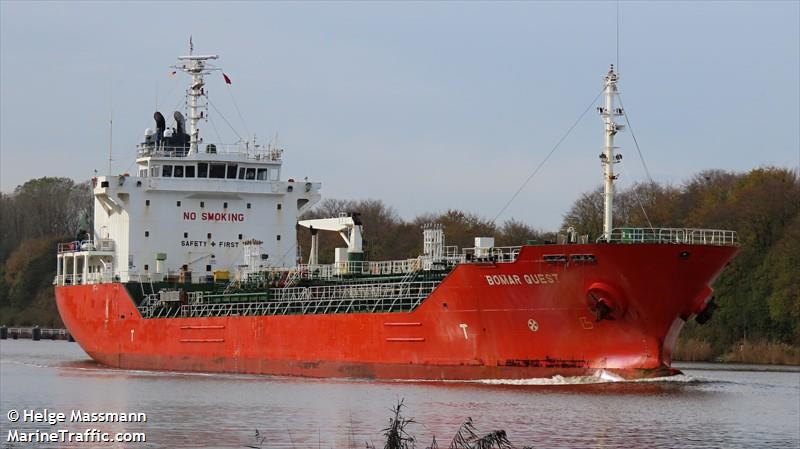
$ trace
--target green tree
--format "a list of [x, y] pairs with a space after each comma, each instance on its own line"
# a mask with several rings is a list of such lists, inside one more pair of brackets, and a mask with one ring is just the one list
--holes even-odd
[[601, 186], [592, 191], [583, 194], [573, 205], [563, 218], [562, 229], [573, 227], [579, 235], [589, 235], [590, 240], [601, 236], [603, 232], [603, 215], [604, 211], [603, 190]]
[[12, 195], [0, 194], [0, 224], [4, 232], [0, 235], [0, 262], [4, 261], [22, 241], [32, 238], [70, 235], [74, 236], [82, 222], [91, 223], [92, 197], [90, 183], [75, 184], [70, 178], [44, 177], [31, 180], [16, 188]]

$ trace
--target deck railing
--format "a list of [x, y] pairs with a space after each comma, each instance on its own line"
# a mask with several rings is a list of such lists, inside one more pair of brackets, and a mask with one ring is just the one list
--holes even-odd
[[65, 253], [85, 251], [114, 251], [114, 241], [111, 239], [99, 239], [97, 240], [77, 240], [69, 242], [59, 243], [58, 246], [58, 253]]
[[[281, 161], [283, 150], [278, 148], [264, 148], [262, 147], [254, 148], [238, 144], [204, 144], [200, 146], [199, 153], [204, 154], [235, 155], [243, 155], [250, 159], [277, 162]], [[188, 155], [189, 147], [177, 146], [169, 146], [149, 144], [139, 144], [137, 147], [137, 157], [183, 158]]]
[[604, 236], [599, 238], [597, 242], [620, 243], [634, 244], [639, 243], [678, 244], [712, 245], [717, 246], [738, 246], [738, 237], [735, 231], [728, 230], [681, 228], [614, 228], [608, 238]]
[[54, 285], [62, 286], [69, 285], [98, 284], [109, 283], [115, 281], [113, 274], [108, 272], [93, 272], [91, 273], [87, 273], [85, 277], [83, 274], [68, 274], [56, 275], [53, 282]]
[[164, 291], [146, 296], [138, 307], [144, 318], [189, 317], [228, 316], [335, 314], [347, 313], [406, 312], [414, 310], [441, 283], [436, 281], [423, 281], [421, 282], [404, 282], [306, 287], [277, 288], [255, 293], [223, 294], [211, 294], [204, 292], [194, 292]]
[[489, 261], [496, 262], [512, 262], [516, 260], [521, 250], [520, 246], [508, 247], [476, 248], [464, 248], [461, 253], [451, 251], [441, 258], [435, 259], [426, 256], [410, 259], [379, 261], [352, 261], [329, 264], [301, 264], [294, 268], [278, 268], [254, 270], [245, 274], [246, 280], [250, 282], [266, 279], [275, 280], [282, 276], [287, 279], [334, 279], [346, 276], [393, 275], [407, 275], [422, 271], [426, 271], [434, 269], [445, 270], [461, 263], [477, 263]]
[[499, 262], [514, 262], [518, 257], [522, 247], [520, 246], [510, 246], [508, 247], [474, 248], [464, 248], [463, 253], [466, 257], [466, 261], [476, 261], [489, 260]]
[[422, 266], [420, 259], [406, 259], [404, 260], [372, 261], [355, 261], [313, 265], [304, 264], [298, 265], [297, 269], [303, 278], [329, 278], [339, 275], [351, 274], [360, 275], [380, 275], [403, 274], [420, 270]]

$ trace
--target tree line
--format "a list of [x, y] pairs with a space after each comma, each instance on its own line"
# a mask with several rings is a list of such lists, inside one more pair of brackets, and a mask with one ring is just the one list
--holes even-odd
[[7, 324], [39, 325], [57, 327], [62, 325], [55, 306], [52, 284], [55, 273], [57, 242], [73, 239], [80, 228], [90, 229], [93, 201], [89, 182], [77, 183], [67, 177], [44, 177], [31, 180], [19, 186], [10, 194], [0, 192], [0, 323]]
[[[691, 320], [682, 333], [681, 339], [694, 338], [709, 342], [714, 354], [722, 354], [733, 345], [741, 342], [762, 340], [800, 345], [800, 184], [797, 173], [784, 168], [766, 167], [752, 170], [746, 173], [734, 173], [718, 170], [703, 171], [679, 186], [648, 183], [638, 184], [620, 193], [615, 199], [614, 211], [616, 220], [620, 225], [640, 227], [671, 227], [728, 229], [737, 231], [742, 250], [714, 284], [716, 300], [720, 307], [711, 321], [702, 327]], [[599, 235], [602, 229], [603, 191], [599, 188], [581, 196], [564, 217], [564, 225], [574, 225], [582, 234]]]
[[[616, 226], [731, 229], [738, 232], [742, 250], [714, 285], [719, 308], [711, 321], [702, 327], [690, 320], [681, 337], [709, 341], [717, 355], [743, 340], [764, 340], [800, 345], [800, 184], [797, 173], [784, 168], [764, 167], [741, 173], [713, 170], [703, 171], [679, 185], [640, 183], [616, 193], [614, 208]], [[53, 303], [51, 283], [55, 268], [55, 242], [72, 238], [91, 212], [92, 202], [90, 185], [63, 178], [39, 178], [23, 184], [12, 193], [0, 195], [0, 310], [0, 322], [55, 324], [58, 319]], [[602, 232], [603, 200], [600, 187], [579, 197], [564, 216], [560, 230], [540, 230], [513, 218], [499, 224], [471, 212], [455, 210], [420, 215], [410, 220], [402, 218], [391, 206], [375, 199], [355, 200], [325, 199], [304, 218], [334, 217], [343, 212], [359, 212], [364, 226], [364, 245], [367, 258], [371, 260], [414, 258], [422, 252], [422, 225], [438, 223], [444, 226], [447, 246], [472, 247], [474, 236], [494, 236], [498, 247], [557, 240], [557, 234], [570, 226], [593, 242]], [[335, 247], [344, 246], [344, 242], [335, 233], [320, 233], [320, 262], [332, 262]], [[298, 237], [303, 259], [307, 258], [309, 231], [300, 227]]]

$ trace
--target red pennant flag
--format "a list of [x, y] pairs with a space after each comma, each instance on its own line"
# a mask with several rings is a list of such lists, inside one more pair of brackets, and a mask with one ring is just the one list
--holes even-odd
[[223, 71], [222, 75], [223, 73], [224, 80], [226, 84], [230, 85], [232, 84], [231, 80], [228, 75], [226, 75]]

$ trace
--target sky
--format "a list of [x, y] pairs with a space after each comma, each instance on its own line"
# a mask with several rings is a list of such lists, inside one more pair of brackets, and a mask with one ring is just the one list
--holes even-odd
[[[492, 219], [603, 88], [602, 81], [610, 63], [618, 63], [622, 100], [650, 172], [656, 181], [678, 185], [705, 168], [741, 172], [766, 165], [800, 169], [800, 2], [352, 2], [174, 2], [59, 2], [1, 1], [0, 6], [0, 191], [9, 192], [30, 178], [64, 175], [80, 181], [107, 170], [111, 142], [111, 173], [132, 171], [136, 148], [157, 109], [169, 117], [182, 102], [186, 76], [168, 76], [176, 57], [186, 53], [190, 34], [197, 53], [220, 54], [217, 63], [233, 81], [229, 88], [217, 73], [207, 80], [210, 99], [225, 119], [211, 110], [214, 132], [205, 133], [205, 141], [236, 142], [237, 134], [267, 141], [277, 135], [284, 152], [283, 176], [321, 181], [323, 198], [381, 199], [408, 220], [422, 213], [461, 209]], [[603, 183], [598, 157], [604, 143], [602, 122], [593, 107], [497, 221], [513, 218], [545, 230], [557, 230], [567, 210], [579, 196]], [[647, 179], [628, 130], [616, 140], [623, 156], [619, 189]]]

